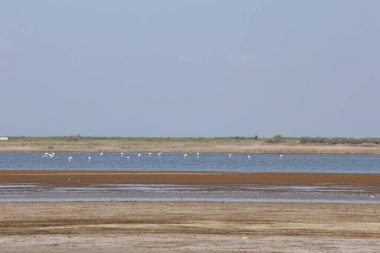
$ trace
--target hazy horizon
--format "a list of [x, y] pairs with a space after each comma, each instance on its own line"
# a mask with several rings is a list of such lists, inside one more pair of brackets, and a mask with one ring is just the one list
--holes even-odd
[[[255, 139], [256, 136], [174, 136], [176, 137], [170, 136], [103, 136], [72, 134], [74, 135], [68, 135], [46, 136], [39, 136], [35, 135], [35, 136], [31, 135], [27, 136], [22, 135], [18, 135], [0, 136], [0, 137], [17, 138], [67, 138], [72, 137], [89, 138], [87, 139], [96, 138], [122, 138], [129, 139], [127, 138], [134, 139], [174, 139], [219, 139], [217, 138], [224, 139], [235, 138], [240, 139], [238, 138]], [[341, 138], [346, 139], [344, 138], [351, 139], [380, 139], [380, 137], [370, 137], [372, 136], [363, 137], [338, 136], [326, 137], [328, 136], [285, 136], [280, 134], [276, 134], [271, 136], [257, 136], [258, 140], [259, 139], [269, 139], [278, 135], [284, 138], [296, 139], [303, 138]]]
[[117, 137], [217, 137], [248, 136], [271, 137], [277, 134], [298, 137], [309, 136], [332, 137], [380, 137], [380, 119], [377, 115], [380, 104], [380, 33], [379, 1], [372, 0], [362, 1], [339, 0], [327, 1], [226, 1], [208, 0], [182, 1], [166, 0], [157, 2], [152, 0], [134, 1], [5, 1], [0, 11], [0, 136], [67, 136], [71, 135]]

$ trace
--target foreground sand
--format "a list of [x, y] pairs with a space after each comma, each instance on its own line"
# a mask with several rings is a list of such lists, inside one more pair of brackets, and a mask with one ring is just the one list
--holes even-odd
[[1, 252], [148, 252], [380, 252], [380, 205], [370, 204], [328, 204], [274, 203], [166, 202], [73, 202], [60, 203], [49, 202], [45, 203], [0, 203], [0, 238]]
[[[327, 204], [305, 203], [250, 203], [210, 202], [52, 202], [10, 203], [0, 202], [0, 252], [83, 252], [293, 252], [380, 252], [380, 204]], [[362, 194], [372, 194], [375, 199], [380, 189], [380, 174], [329, 174], [297, 173], [226, 173], [162, 171], [112, 171], [90, 170], [2, 170], [0, 174], [0, 185], [19, 184], [37, 184], [43, 186], [42, 191], [55, 186], [80, 189], [99, 184], [164, 184], [214, 186], [255, 185], [260, 184], [270, 187], [284, 185], [309, 186], [320, 185], [345, 186], [349, 188], [359, 188], [365, 190]], [[22, 188], [14, 190], [22, 195]]]

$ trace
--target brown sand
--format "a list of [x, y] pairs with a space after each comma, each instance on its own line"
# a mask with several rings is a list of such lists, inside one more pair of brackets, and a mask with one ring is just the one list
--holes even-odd
[[380, 205], [370, 204], [327, 204], [275, 203], [230, 203], [190, 202], [84, 202], [51, 203], [0, 203], [0, 238], [1, 252], [116, 252], [318, 252], [380, 252]]
[[380, 174], [344, 174], [322, 173], [234, 173], [200, 172], [158, 171], [141, 171], [79, 170], [0, 170], [0, 183], [35, 183], [47, 185], [54, 185], [69, 186], [73, 184], [79, 185], [98, 184], [196, 184], [204, 184], [208, 185], [215, 184], [221, 185], [226, 184], [254, 184], [277, 185], [298, 185], [302, 186], [317, 185], [341, 185], [364, 186], [380, 188]]

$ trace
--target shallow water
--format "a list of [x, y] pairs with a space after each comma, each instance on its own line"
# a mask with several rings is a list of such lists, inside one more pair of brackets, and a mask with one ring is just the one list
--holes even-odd
[[380, 204], [380, 194], [369, 187], [327, 186], [281, 186], [247, 185], [211, 186], [203, 185], [175, 185], [159, 184], [155, 185], [145, 184], [103, 184], [88, 186], [54, 187], [49, 187], [36, 184], [3, 184], [0, 193], [0, 202], [25, 202], [86, 201], [200, 201], [223, 202], [297, 202], [320, 203], [365, 203]]
[[[231, 158], [226, 154], [200, 154], [199, 158], [194, 154], [189, 154], [186, 158], [181, 154], [163, 154], [159, 157], [155, 154], [143, 154], [139, 158], [137, 153], [130, 153], [123, 155], [119, 153], [92, 154], [84, 153], [58, 153], [52, 158], [43, 158], [41, 153], [0, 153], [0, 169], [30, 170], [72, 170], [76, 169], [107, 170], [162, 170], [185, 171], [236, 172], [293, 172], [326, 173], [380, 173], [380, 156], [358, 155], [286, 155], [282, 156], [267, 154], [250, 155], [250, 160], [247, 154], [232, 154]], [[27, 202], [50, 201], [217, 201], [240, 202], [305, 202], [328, 203], [380, 203], [380, 195], [377, 189], [372, 189], [368, 187], [347, 187], [326, 185], [314, 186], [296, 186], [235, 185], [223, 186], [165, 185], [118, 184], [83, 186], [51, 187], [35, 184], [0, 184], [0, 202]], [[74, 157], [71, 162], [67, 161], [70, 156]], [[91, 162], [87, 159], [91, 155]]]
[[[81, 169], [104, 170], [146, 170], [207, 171], [236, 172], [299, 172], [322, 173], [380, 173], [380, 156], [362, 155], [285, 155], [281, 158], [279, 155], [267, 154], [262, 154], [250, 155], [252, 159], [248, 159], [248, 154], [235, 154], [229, 159], [228, 154], [200, 154], [199, 160], [195, 154], [189, 154], [186, 159], [182, 154], [163, 154], [159, 157], [155, 154], [150, 155], [144, 154], [140, 157], [135, 153], [128, 153], [123, 156], [119, 153], [105, 153], [102, 157], [98, 154], [78, 153], [56, 153], [53, 159], [47, 158], [42, 158], [43, 154], [37, 153], [0, 153], [0, 169], [37, 169], [45, 170], [52, 169]], [[68, 160], [69, 156], [74, 156], [70, 163]], [[91, 162], [87, 161], [89, 156], [91, 156]]]

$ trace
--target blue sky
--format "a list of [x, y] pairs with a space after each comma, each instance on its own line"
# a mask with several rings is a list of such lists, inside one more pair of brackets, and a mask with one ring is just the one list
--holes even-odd
[[46, 1], [3, 1], [0, 6], [0, 135], [22, 135], [41, 136], [64, 135], [132, 136], [270, 136], [277, 134], [289, 136], [324, 136], [379, 137], [380, 123], [378, 112], [380, 105], [380, 26], [380, 1], [319, 1], [222, 1], [218, 0], [166, 1]]

